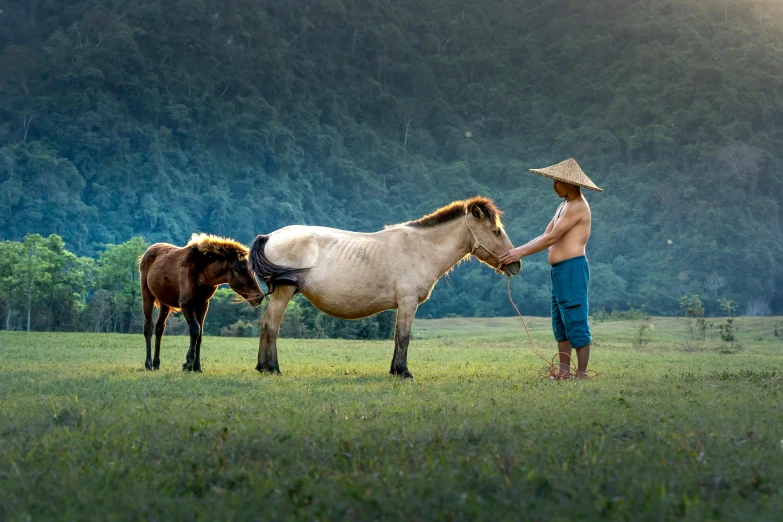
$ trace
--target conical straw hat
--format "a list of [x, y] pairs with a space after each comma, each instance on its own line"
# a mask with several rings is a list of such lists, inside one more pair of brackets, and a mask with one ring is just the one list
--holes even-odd
[[556, 180], [586, 188], [602, 193], [602, 189], [595, 185], [582, 170], [574, 159], [571, 158], [567, 160], [552, 166], [539, 169], [530, 169], [531, 172]]

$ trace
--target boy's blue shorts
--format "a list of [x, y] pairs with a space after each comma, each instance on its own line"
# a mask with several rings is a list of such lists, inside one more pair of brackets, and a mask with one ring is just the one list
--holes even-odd
[[580, 348], [592, 343], [588, 318], [588, 289], [590, 273], [586, 256], [580, 256], [551, 265], [551, 306], [552, 324], [555, 338], [559, 342], [568, 340], [573, 348]]

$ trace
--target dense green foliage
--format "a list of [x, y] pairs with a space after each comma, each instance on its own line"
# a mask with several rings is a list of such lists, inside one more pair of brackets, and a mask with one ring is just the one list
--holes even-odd
[[54, 233], [47, 238], [31, 233], [22, 242], [0, 241], [0, 288], [3, 329], [10, 330], [82, 331], [99, 332], [140, 332], [141, 316], [141, 303], [138, 264], [138, 259], [148, 246], [139, 236], [119, 245], [106, 245], [97, 259], [78, 257], [66, 249], [62, 239]]
[[[650, 313], [676, 313], [681, 295], [701, 294], [707, 315], [719, 313], [717, 299], [722, 295], [742, 304], [740, 313], [783, 311], [783, 234], [781, 230], [783, 123], [783, 7], [778, 0], [568, 0], [479, 2], [390, 0], [216, 1], [2, 0], [0, 16], [0, 234], [19, 241], [28, 233], [59, 234], [73, 251], [86, 256], [135, 236], [181, 243], [194, 231], [213, 232], [243, 240], [293, 222], [366, 230], [414, 218], [454, 199], [479, 193], [494, 197], [507, 214], [507, 227], [515, 244], [541, 233], [557, 203], [547, 181], [525, 172], [573, 156], [605, 192], [590, 196], [595, 225], [588, 253], [593, 269], [591, 306], [608, 310], [645, 305]], [[502, 280], [472, 264], [461, 267], [422, 309], [422, 316], [511, 314]], [[527, 264], [513, 285], [524, 313], [547, 313], [547, 267], [542, 253]]]
[[[260, 376], [254, 369], [257, 344], [253, 339], [204, 338], [204, 374], [194, 375], [180, 371], [188, 339], [172, 336], [163, 347], [161, 372], [144, 372], [142, 338], [107, 334], [23, 334], [0, 331], [0, 517], [4, 520], [258, 520], [431, 520], [732, 521], [774, 521], [783, 513], [783, 453], [780, 449], [780, 405], [783, 400], [783, 340], [773, 336], [773, 319], [743, 318], [742, 351], [726, 353], [724, 342], [691, 341], [677, 320], [655, 320], [651, 340], [641, 349], [632, 349], [633, 330], [629, 321], [597, 323], [592, 364], [606, 374], [593, 382], [545, 382], [537, 378], [541, 363], [520, 343], [520, 326], [507, 318], [417, 321], [409, 359], [418, 381], [404, 382], [387, 374], [392, 343], [319, 340], [281, 340], [280, 348], [281, 376]], [[546, 319], [532, 324], [534, 339], [548, 355], [556, 351]]]

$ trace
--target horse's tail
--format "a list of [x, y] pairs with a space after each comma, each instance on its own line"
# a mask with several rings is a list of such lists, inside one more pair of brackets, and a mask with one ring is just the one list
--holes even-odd
[[146, 272], [154, 259], [156, 257], [156, 253], [149, 247], [146, 252], [139, 257], [138, 268], [139, 272], [142, 273]]
[[154, 296], [149, 288], [147, 281], [147, 274], [149, 271], [159, 253], [159, 244], [154, 244], [148, 248], [142, 256], [140, 256], [138, 264], [139, 274], [139, 278], [141, 289], [142, 298], [151, 298], [156, 307], [159, 303], [158, 298]]
[[270, 235], [257, 235], [250, 246], [249, 257], [250, 265], [256, 276], [262, 280], [268, 287], [268, 294], [273, 293], [277, 286], [289, 286], [300, 287], [302, 282], [301, 275], [306, 269], [285, 267], [272, 263], [267, 257], [264, 252], [266, 244], [269, 239]]
[[156, 243], [147, 248], [147, 250], [140, 257], [138, 263], [139, 274], [145, 273], [149, 270], [159, 255], [166, 252], [173, 247], [160, 243]]

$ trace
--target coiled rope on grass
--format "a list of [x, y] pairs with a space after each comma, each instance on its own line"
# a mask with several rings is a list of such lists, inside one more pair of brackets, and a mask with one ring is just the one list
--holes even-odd
[[566, 373], [560, 371], [560, 363], [555, 361], [561, 356], [561, 351], [554, 355], [551, 360], [546, 358], [537, 351], [532, 340], [532, 338], [520, 311], [513, 299], [510, 287], [510, 277], [507, 277], [507, 289], [509, 300], [516, 311], [523, 325], [528, 338], [531, 349], [544, 363], [545, 367], [545, 371], [538, 376], [542, 379], [549, 380], [564, 380], [576, 378], [589, 380], [604, 375], [593, 370], [588, 370], [583, 374], [579, 374], [577, 365], [570, 354], [566, 354], [569, 360], [569, 371]]

